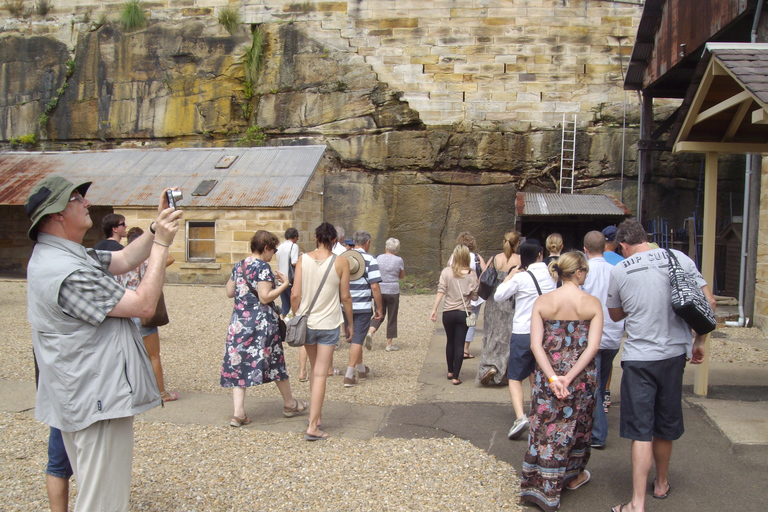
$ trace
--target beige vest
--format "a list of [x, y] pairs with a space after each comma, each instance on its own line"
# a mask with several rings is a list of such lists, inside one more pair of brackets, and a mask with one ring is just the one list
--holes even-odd
[[[340, 279], [335, 269], [332, 267], [313, 307], [307, 323], [308, 329], [325, 330], [338, 328], [343, 322], [343, 317], [339, 295]], [[315, 260], [306, 254], [302, 258], [302, 278], [301, 282], [302, 290], [301, 302], [297, 314], [305, 314], [333, 257], [320, 261]]]

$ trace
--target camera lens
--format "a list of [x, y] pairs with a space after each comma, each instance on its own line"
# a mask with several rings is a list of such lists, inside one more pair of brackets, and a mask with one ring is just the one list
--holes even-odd
[[173, 197], [175, 201], [179, 201], [183, 199], [183, 195], [181, 191], [179, 190], [172, 190], [171, 192]]

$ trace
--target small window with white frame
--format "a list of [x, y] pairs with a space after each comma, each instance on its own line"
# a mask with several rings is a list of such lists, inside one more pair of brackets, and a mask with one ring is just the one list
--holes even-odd
[[187, 261], [192, 262], [215, 262], [215, 221], [189, 221], [186, 223], [187, 233], [186, 241], [187, 243]]

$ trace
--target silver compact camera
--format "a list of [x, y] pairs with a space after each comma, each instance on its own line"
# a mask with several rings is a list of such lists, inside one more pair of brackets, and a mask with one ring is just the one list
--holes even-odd
[[175, 210], [177, 209], [177, 202], [183, 200], [183, 193], [179, 190], [174, 190], [170, 189], [166, 191], [166, 194], [169, 206]]

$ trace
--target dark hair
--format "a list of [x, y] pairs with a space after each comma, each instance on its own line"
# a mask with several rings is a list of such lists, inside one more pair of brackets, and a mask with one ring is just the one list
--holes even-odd
[[323, 246], [330, 250], [332, 249], [334, 241], [337, 237], [337, 230], [332, 224], [325, 222], [318, 226], [315, 231], [315, 234], [317, 242], [317, 246]]
[[647, 235], [645, 230], [640, 223], [635, 219], [627, 219], [618, 226], [615, 237], [616, 246], [623, 242], [629, 245], [636, 245], [647, 242]]
[[112, 237], [113, 233], [113, 229], [125, 221], [125, 216], [118, 214], [111, 213], [104, 216], [101, 222], [102, 228], [105, 235], [108, 238]]
[[255, 232], [250, 242], [250, 248], [252, 252], [263, 253], [267, 249], [276, 250], [279, 243], [277, 236], [265, 230], [260, 230]]
[[531, 264], [537, 261], [539, 254], [542, 254], [543, 249], [538, 240], [532, 239], [528, 239], [521, 244], [520, 245], [518, 250], [521, 260], [520, 268], [526, 269]]
[[129, 244], [139, 237], [143, 234], [143, 230], [141, 228], [137, 227], [133, 227], [128, 230], [127, 235], [127, 243]]
[[298, 230], [296, 228], [290, 227], [292, 228], [288, 228], [285, 232], [285, 238], [286, 240], [295, 238], [299, 236]]
[[587, 233], [584, 238], [584, 246], [589, 253], [593, 255], [602, 254], [605, 250], [606, 241], [605, 236], [602, 232], [594, 230]]

